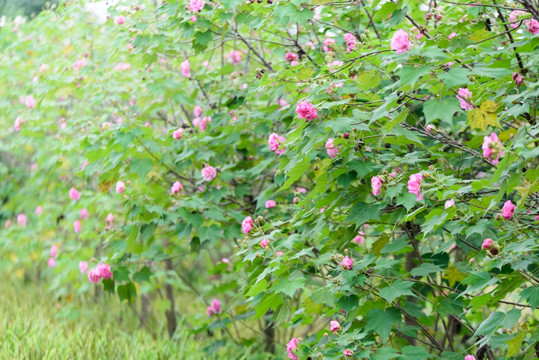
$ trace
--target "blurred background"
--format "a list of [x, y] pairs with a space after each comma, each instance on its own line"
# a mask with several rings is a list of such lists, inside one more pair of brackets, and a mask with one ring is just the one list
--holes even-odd
[[13, 17], [19, 15], [24, 15], [30, 17], [37, 14], [45, 7], [47, 3], [50, 5], [58, 3], [58, 0], [0, 0], [0, 16]]

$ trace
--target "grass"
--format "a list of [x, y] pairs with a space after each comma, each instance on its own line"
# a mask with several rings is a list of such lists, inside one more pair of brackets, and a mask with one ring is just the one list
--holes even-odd
[[[122, 304], [114, 297], [95, 302], [83, 303], [83, 300], [56, 299], [46, 290], [35, 284], [24, 284], [20, 282], [8, 282], [3, 284], [0, 296], [0, 359], [176, 359], [207, 359], [202, 349], [203, 345], [185, 331], [177, 333], [175, 341], [170, 341], [166, 335], [158, 335], [154, 338], [150, 332], [140, 327], [137, 319], [127, 304]], [[230, 357], [217, 355], [213, 358], [226, 359]]]

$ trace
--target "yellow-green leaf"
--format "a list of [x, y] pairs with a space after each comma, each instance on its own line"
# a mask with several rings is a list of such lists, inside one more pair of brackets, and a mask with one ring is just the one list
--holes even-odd
[[506, 358], [509, 358], [513, 356], [518, 355], [521, 345], [523, 341], [526, 336], [526, 332], [522, 332], [512, 339], [507, 341], [508, 346], [508, 350]]
[[467, 276], [459, 271], [454, 265], [450, 265], [446, 270], [443, 276], [443, 278], [448, 280], [451, 287], [455, 284], [455, 282], [459, 281], [459, 282], [466, 278]]
[[477, 128], [482, 130], [486, 130], [489, 125], [493, 126], [500, 127], [497, 116], [495, 112], [498, 107], [498, 104], [492, 101], [488, 100], [482, 104], [480, 108], [474, 108], [468, 112], [468, 123], [472, 129]]

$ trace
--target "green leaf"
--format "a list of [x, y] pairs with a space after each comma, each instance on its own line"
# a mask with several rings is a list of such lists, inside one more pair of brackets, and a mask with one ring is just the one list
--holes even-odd
[[446, 73], [439, 75], [438, 78], [442, 80], [442, 81], [448, 88], [452, 88], [458, 85], [465, 85], [471, 83], [469, 77], [472, 73], [468, 69], [461, 67], [456, 67], [458, 68], [453, 68]]
[[431, 263], [424, 263], [417, 267], [412, 269], [411, 271], [411, 275], [414, 276], [426, 276], [432, 273], [438, 272], [443, 270], [438, 266]]
[[291, 281], [287, 279], [283, 279], [281, 280], [271, 288], [278, 293], [283, 293], [289, 296], [289, 297], [293, 297], [295, 293], [298, 289], [304, 288], [305, 282], [305, 280], [301, 278], [297, 278]]
[[358, 226], [366, 223], [369, 221], [380, 220], [380, 211], [384, 206], [381, 204], [370, 204], [362, 202], [358, 202], [351, 209], [346, 221], [352, 221]]
[[400, 70], [398, 74], [400, 78], [401, 83], [403, 84], [414, 85], [420, 77], [424, 75], [429, 73], [431, 70], [431, 68], [427, 66], [424, 66], [417, 69], [414, 67], [404, 67]]
[[301, 178], [307, 171], [310, 167], [311, 163], [310, 157], [304, 156], [302, 160], [294, 166], [295, 167], [286, 174], [288, 178], [278, 191], [286, 190], [295, 182]]
[[401, 280], [397, 280], [392, 284], [384, 288], [379, 292], [380, 296], [391, 304], [393, 301], [401, 296], [407, 295], [415, 297], [414, 293], [409, 289], [413, 286], [413, 282], [405, 281]]
[[267, 281], [264, 279], [262, 279], [262, 280], [250, 287], [249, 291], [244, 295], [249, 296], [253, 296], [258, 295], [258, 294], [266, 289], [268, 285]]
[[138, 174], [141, 179], [144, 180], [146, 176], [153, 168], [153, 161], [150, 159], [143, 159], [133, 158], [130, 162], [130, 173], [134, 173]]
[[124, 285], [118, 286], [118, 295], [121, 301], [124, 300], [128, 300], [126, 301], [131, 302], [136, 296], [137, 295], [136, 288], [132, 282], [128, 282], [130, 283]]
[[355, 295], [352, 295], [348, 296], [344, 296], [339, 299], [336, 305], [340, 307], [338, 308], [344, 309], [347, 315], [355, 308], [359, 305], [358, 304], [359, 298]]
[[366, 322], [365, 331], [375, 331], [382, 339], [385, 342], [388, 338], [394, 325], [401, 321], [401, 313], [396, 307], [390, 307], [384, 310], [376, 308], [369, 311], [366, 316]]
[[535, 286], [532, 286], [525, 289], [521, 292], [521, 296], [529, 303], [532, 308], [536, 309], [539, 305], [539, 287]]
[[521, 315], [520, 310], [516, 309], [512, 309], [506, 314], [498, 311], [493, 313], [485, 320], [484, 320], [476, 330], [473, 337], [480, 335], [485, 335], [488, 337], [492, 335], [498, 327], [503, 326], [501, 327], [512, 328], [516, 323]]
[[401, 357], [398, 358], [400, 359], [411, 360], [425, 360], [433, 357], [432, 356], [432, 355], [426, 351], [423, 347], [411, 346], [406, 346], [401, 349], [402, 353]]
[[397, 351], [397, 350], [391, 347], [385, 347], [378, 349], [377, 353], [370, 358], [373, 360], [387, 360], [394, 359], [400, 357], [400, 355]]
[[150, 278], [152, 274], [150, 270], [147, 266], [146, 266], [134, 274], [133, 275], [133, 281], [140, 283], [145, 282], [143, 281], [150, 282]]
[[432, 99], [424, 103], [423, 108], [424, 113], [427, 124], [432, 122], [437, 119], [438, 119], [447, 124], [452, 125], [453, 114], [460, 109], [459, 103], [456, 97], [442, 97], [444, 98]]

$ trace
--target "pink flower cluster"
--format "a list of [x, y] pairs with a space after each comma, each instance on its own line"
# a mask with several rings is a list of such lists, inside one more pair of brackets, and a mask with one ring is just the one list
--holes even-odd
[[209, 182], [213, 180], [216, 176], [216, 169], [211, 166], [205, 166], [201, 171], [202, 176], [204, 180], [204, 181]]
[[84, 59], [79, 59], [75, 61], [74, 66], [74, 71], [77, 72], [82, 68], [87, 66], [87, 63], [85, 59], [83, 58]]
[[371, 178], [372, 195], [376, 196], [381, 194], [381, 187], [383, 183], [383, 181], [381, 177], [379, 176], [375, 176]]
[[116, 185], [116, 191], [119, 195], [120, 194], [125, 190], [125, 183], [122, 181], [118, 181]]
[[416, 197], [418, 201], [423, 199], [423, 195], [421, 187], [421, 184], [423, 179], [423, 175], [421, 173], [411, 174], [410, 176], [407, 187], [408, 187], [409, 193], [416, 194]]
[[333, 38], [326, 38], [323, 43], [323, 51], [326, 53], [328, 53], [332, 51], [333, 50], [332, 47], [336, 42], [335, 41]]
[[220, 314], [222, 310], [221, 307], [221, 303], [218, 299], [214, 298], [210, 306], [207, 307], [206, 312], [207, 316], [211, 316], [215, 314]]
[[296, 354], [295, 353], [299, 345], [299, 339], [297, 338], [293, 338], [288, 342], [287, 346], [288, 358], [292, 360], [298, 360], [298, 358]]
[[183, 187], [182, 183], [178, 181], [175, 181], [171, 188], [171, 194], [175, 194], [181, 191]]
[[198, 117], [194, 119], [193, 120], [193, 125], [200, 128], [202, 131], [206, 131], [208, 125], [212, 120], [212, 118], [208, 116], [201, 117], [203, 118]]
[[275, 133], [271, 133], [268, 139], [268, 143], [270, 148], [270, 151], [274, 152], [279, 155], [281, 155], [286, 149], [286, 147], [284, 147], [284, 142], [285, 144], [286, 140], [283, 136], [281, 136]]
[[318, 115], [314, 106], [310, 103], [305, 100], [301, 102], [298, 102], [296, 110], [298, 117], [304, 119], [308, 120], [312, 120], [317, 119]]
[[110, 265], [107, 265], [103, 263], [99, 263], [95, 268], [88, 271], [88, 277], [91, 283], [97, 283], [102, 279], [108, 279], [113, 277], [113, 274], [110, 269]]
[[114, 20], [115, 24], [120, 25], [125, 23], [125, 17], [122, 15], [116, 16]]
[[350, 33], [346, 33], [345, 35], [344, 33], [344, 39], [346, 43], [347, 47], [347, 51], [350, 52], [357, 49], [356, 40], [355, 36], [354, 35]]
[[181, 63], [180, 66], [180, 70], [182, 74], [185, 78], [188, 78], [190, 75], [190, 63], [188, 59], [187, 59]]
[[490, 249], [493, 243], [493, 240], [489, 238], [487, 238], [483, 241], [482, 245], [482, 249], [486, 250]]
[[254, 223], [253, 219], [249, 216], [247, 216], [242, 222], [242, 231], [243, 233], [248, 234], [252, 231], [253, 227], [253, 223]]
[[329, 138], [325, 144], [326, 151], [329, 157], [334, 158], [338, 156], [339, 150], [334, 144], [334, 138]]
[[262, 239], [260, 242], [260, 246], [264, 249], [265, 249], [269, 246], [270, 242], [270, 240], [268, 239]]
[[55, 261], [58, 251], [58, 249], [57, 245], [53, 244], [50, 249], [50, 257], [48, 261], [48, 266], [52, 268], [53, 268], [56, 266]]
[[172, 133], [173, 138], [177, 140], [180, 139], [184, 131], [184, 129], [182, 128], [178, 128], [177, 130], [173, 131], [173, 135]]
[[472, 355], [469, 355], [465, 356], [464, 360], [476, 360], [474, 356]]
[[27, 216], [23, 213], [17, 215], [17, 221], [18, 225], [23, 226], [21, 227], [26, 227], [27, 223]]
[[334, 320], [330, 322], [330, 332], [331, 330], [334, 334], [338, 334], [337, 333], [340, 328], [340, 324], [339, 322]]
[[69, 191], [69, 196], [71, 199], [76, 201], [80, 199], [80, 194], [73, 186]]
[[515, 209], [515, 205], [509, 200], [505, 202], [503, 207], [501, 213], [504, 218], [508, 220], [513, 216]]
[[191, 0], [189, 6], [191, 12], [198, 12], [203, 9], [204, 5], [205, 7], [205, 2], [202, 0]]
[[265, 204], [266, 209], [271, 209], [275, 207], [276, 206], [276, 202], [273, 200], [267, 200]]
[[111, 230], [113, 228], [114, 224], [113, 225], [114, 217], [112, 213], [109, 213], [106, 218], [105, 220], [106, 226], [105, 225], [105, 230]]
[[36, 101], [32, 95], [29, 95], [25, 97], [24, 102], [26, 107], [30, 109], [34, 109], [35, 105], [36, 105]]
[[390, 45], [392, 50], [394, 50], [399, 54], [406, 52], [410, 49], [410, 45], [411, 46], [409, 37], [406, 31], [399, 29], [394, 34], [391, 40], [391, 41]]
[[242, 60], [242, 57], [241, 52], [233, 50], [227, 55], [228, 60], [234, 64], [235, 65], [239, 64]]
[[466, 111], [471, 110], [473, 109], [472, 96], [474, 94], [467, 89], [465, 88], [459, 88], [457, 98], [459, 100], [461, 108]]
[[341, 264], [342, 269], [345, 270], [351, 270], [353, 267], [353, 260], [347, 256], [345, 256], [342, 261]]
[[121, 62], [115, 66], [114, 70], [118, 72], [119, 71], [126, 71], [130, 69], [131, 68], [130, 64]]
[[503, 148], [501, 142], [495, 133], [491, 133], [490, 137], [485, 135], [482, 147], [484, 157], [490, 159], [493, 163], [497, 165], [499, 163], [499, 159], [504, 156]]

